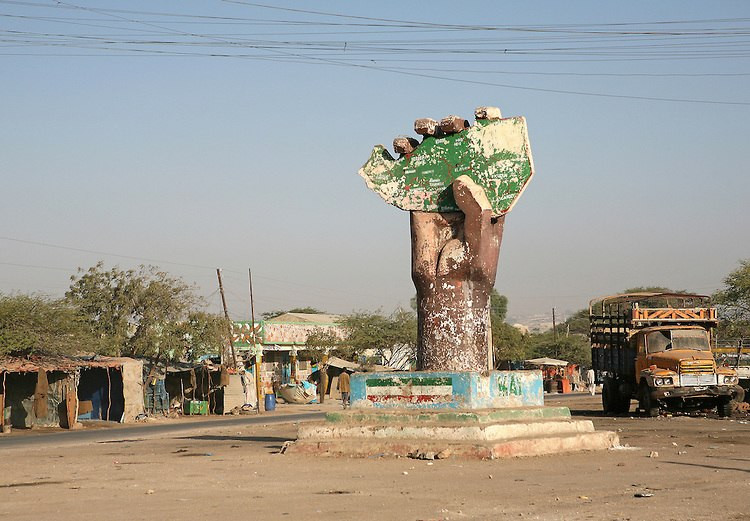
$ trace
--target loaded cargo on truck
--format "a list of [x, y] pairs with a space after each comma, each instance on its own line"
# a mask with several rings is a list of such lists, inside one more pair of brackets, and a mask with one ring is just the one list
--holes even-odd
[[711, 352], [711, 335], [718, 322], [715, 308], [710, 307], [710, 298], [704, 295], [644, 292], [601, 297], [590, 302], [589, 310], [592, 363], [597, 383], [602, 385], [602, 404], [605, 412], [624, 413], [629, 411], [632, 398], [638, 401], [640, 410], [650, 416], [657, 416], [660, 410], [690, 410], [716, 408], [720, 416], [730, 416], [732, 409], [731, 400], [742, 400], [745, 392], [738, 384], [737, 371], [728, 367], [718, 367]]

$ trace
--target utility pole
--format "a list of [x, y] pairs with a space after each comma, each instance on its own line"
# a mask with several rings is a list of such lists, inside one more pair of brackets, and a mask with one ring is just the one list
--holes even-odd
[[262, 346], [257, 342], [255, 330], [254, 309], [254, 303], [251, 268], [248, 268], [251, 315], [251, 326], [253, 342], [255, 353], [255, 375], [256, 395], [257, 401], [256, 405], [258, 414], [262, 413], [260, 408], [262, 390], [260, 370], [261, 372], [262, 354]]
[[[229, 327], [229, 334], [228, 338], [230, 350], [232, 357], [234, 371], [237, 369], [237, 361], [233, 343], [232, 340], [232, 328], [225, 297], [221, 274], [221, 269], [217, 268], [216, 270], [224, 315]], [[221, 357], [221, 362], [226, 368], [227, 362], [226, 351], [223, 350]]]
[[555, 348], [555, 355], [556, 359], [559, 355], [558, 348], [558, 343], [556, 325], [556, 320], [555, 309], [553, 306], [552, 310], [553, 332], [553, 336]]

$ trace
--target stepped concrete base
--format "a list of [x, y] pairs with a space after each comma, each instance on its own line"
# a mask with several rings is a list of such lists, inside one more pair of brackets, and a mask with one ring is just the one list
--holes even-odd
[[409, 440], [353, 440], [349, 439], [327, 440], [300, 440], [289, 445], [285, 453], [308, 454], [320, 456], [370, 457], [374, 456], [393, 457], [410, 457], [418, 459], [442, 459], [446, 458], [491, 459], [537, 456], [582, 451], [589, 451], [609, 449], [617, 445], [618, 441], [617, 434], [607, 431], [560, 436], [508, 440], [500, 442], [453, 442]]
[[601, 450], [614, 447], [620, 442], [614, 432], [595, 432], [593, 424], [590, 420], [573, 420], [568, 409], [564, 407], [520, 407], [513, 408], [478, 410], [428, 410], [406, 409], [377, 410], [357, 409], [327, 414], [326, 422], [300, 425], [297, 441], [288, 445], [284, 453], [358, 457], [369, 457], [375, 455], [429, 459], [440, 459], [450, 457], [485, 459], [553, 454], [578, 451]]

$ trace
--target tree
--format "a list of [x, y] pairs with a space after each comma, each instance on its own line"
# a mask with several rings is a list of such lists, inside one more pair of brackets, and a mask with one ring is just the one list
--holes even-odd
[[517, 361], [525, 359], [526, 345], [524, 335], [517, 329], [511, 325], [506, 323], [505, 320], [507, 313], [508, 300], [506, 296], [502, 295], [493, 287], [490, 296], [490, 316], [494, 359], [496, 366], [503, 362]]
[[685, 290], [674, 290], [666, 287], [660, 286], [639, 286], [635, 287], [626, 289], [621, 293], [636, 293], [643, 292], [666, 293], [689, 293]]
[[326, 312], [313, 307], [305, 307], [293, 308], [289, 310], [276, 310], [262, 313], [261, 315], [264, 320], [269, 320], [277, 317], [287, 313], [319, 314], [325, 314]]
[[589, 333], [589, 312], [588, 307], [577, 311], [567, 318], [563, 323], [558, 326], [558, 334], [577, 334], [584, 335], [588, 337]]
[[493, 320], [492, 323], [492, 335], [494, 354], [494, 358], [497, 364], [502, 362], [519, 361], [526, 358], [527, 341], [526, 336], [521, 333], [518, 329], [507, 323]]
[[12, 296], [0, 295], [0, 355], [25, 356], [34, 354], [45, 355], [72, 354], [87, 352], [99, 353], [103, 351], [102, 343], [89, 330], [73, 308], [67, 301], [60, 299], [55, 300], [33, 295], [16, 295]]
[[501, 295], [495, 288], [492, 288], [490, 296], [490, 311], [492, 320], [505, 321], [507, 314], [508, 299], [505, 295]]
[[402, 309], [398, 309], [391, 314], [387, 316], [378, 311], [374, 313], [366, 312], [358, 312], [345, 317], [341, 324], [347, 329], [347, 337], [344, 344], [349, 345], [355, 355], [361, 355], [370, 350], [387, 365], [401, 366], [411, 362], [416, 357], [417, 331], [417, 321], [414, 313]]
[[557, 340], [551, 330], [543, 333], [530, 335], [528, 349], [528, 358], [547, 357], [565, 360], [572, 363], [587, 367], [591, 365], [591, 351], [589, 343], [586, 337], [582, 335], [557, 336]]
[[729, 274], [724, 280], [724, 288], [716, 292], [713, 296], [713, 301], [717, 305], [721, 319], [719, 333], [722, 337], [737, 338], [750, 336], [750, 259], [740, 260], [740, 266]]
[[193, 289], [180, 279], [171, 276], [155, 267], [142, 266], [137, 270], [106, 269], [100, 261], [94, 266], [72, 277], [70, 290], [66, 294], [68, 301], [77, 308], [79, 315], [86, 323], [91, 333], [101, 339], [114, 354], [155, 358], [181, 359], [187, 356], [196, 357], [207, 352], [218, 352], [223, 341], [227, 342], [229, 327], [224, 319], [196, 311], [199, 300], [193, 293]]
[[326, 329], [317, 327], [307, 336], [305, 344], [310, 351], [312, 358], [316, 361], [320, 361], [324, 352], [328, 351], [345, 359], [351, 358], [352, 354], [352, 350], [347, 346], [343, 344], [336, 332], [327, 327]]
[[176, 324], [175, 336], [179, 337], [184, 339], [183, 359], [194, 361], [206, 354], [212, 354], [220, 352], [228, 342], [228, 333], [230, 325], [224, 317], [200, 311], [191, 311], [188, 315], [187, 319]]

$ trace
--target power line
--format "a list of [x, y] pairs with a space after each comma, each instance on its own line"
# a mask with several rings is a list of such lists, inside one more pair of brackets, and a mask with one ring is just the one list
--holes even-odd
[[43, 269], [63, 271], [70, 273], [72, 271], [68, 268], [66, 268], [47, 266], [37, 265], [6, 262], [0, 262], [0, 265], [29, 268]]
[[205, 269], [215, 269], [215, 267], [181, 262], [162, 260], [115, 253], [61, 245], [43, 242], [26, 240], [4, 236], [0, 236], [0, 240], [4, 240], [19, 243], [59, 249], [108, 256], [140, 261], [151, 262], [162, 264], [169, 264], [187, 267]]
[[[135, 256], [76, 247], [37, 241], [26, 240], [5, 236], [0, 236], [0, 240], [51, 248], [106, 256], [159, 264], [167, 264], [204, 270], [215, 270], [216, 266], [211, 266], [159, 259]], [[306, 283], [297, 282], [290, 280], [255, 275], [256, 278], [274, 283], [315, 290], [321, 298], [335, 298], [330, 295], [320, 295], [320, 292], [326, 293], [336, 293], [348, 295], [376, 297], [369, 294], [349, 291], [336, 288], [318, 286]], [[57, 267], [39, 266], [28, 264], [17, 264], [0, 262], [0, 264], [15, 265], [22, 267], [37, 267], [41, 269], [47, 269], [62, 270], [70, 272], [76, 270]], [[223, 269], [223, 272], [238, 275], [243, 275], [242, 271], [230, 269]]]

